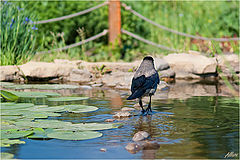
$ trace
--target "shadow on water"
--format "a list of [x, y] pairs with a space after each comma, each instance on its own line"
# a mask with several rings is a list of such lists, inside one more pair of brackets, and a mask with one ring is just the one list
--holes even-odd
[[[22, 145], [14, 145], [9, 148], [2, 148], [2, 151], [12, 153], [19, 159], [64, 158], [96, 158], [100, 159], [111, 158], [167, 158], [215, 158], [213, 159], [223, 158], [229, 151], [238, 154], [238, 156], [229, 158], [239, 158], [239, 100], [234, 98], [218, 96], [222, 94], [217, 93], [215, 85], [192, 84], [188, 85], [183, 84], [173, 87], [162, 93], [158, 92], [153, 100], [152, 106], [154, 111], [152, 115], [145, 116], [141, 116], [139, 111], [134, 111], [135, 116], [123, 119], [119, 119], [116, 121], [124, 124], [121, 128], [100, 131], [104, 136], [94, 139], [79, 141], [67, 141], [54, 139], [46, 140], [21, 139], [27, 143]], [[63, 113], [61, 117], [50, 117], [50, 119], [57, 119], [65, 121], [69, 121], [74, 123], [87, 122], [104, 122], [104, 120], [111, 118], [115, 111], [119, 111], [122, 107], [131, 107], [136, 103], [133, 101], [126, 101], [128, 91], [105, 89], [85, 89], [66, 90], [58, 90], [62, 95], [67, 96], [71, 95], [78, 96], [90, 96], [89, 100], [80, 101], [77, 103], [97, 106], [99, 110], [88, 113]], [[139, 131], [147, 131], [150, 135], [149, 140], [160, 144], [160, 148], [156, 149], [143, 149], [133, 154], [127, 151], [125, 147], [132, 139], [133, 135]], [[100, 148], [105, 148], [107, 152], [101, 152]], [[183, 97], [178, 97], [181, 93]]]

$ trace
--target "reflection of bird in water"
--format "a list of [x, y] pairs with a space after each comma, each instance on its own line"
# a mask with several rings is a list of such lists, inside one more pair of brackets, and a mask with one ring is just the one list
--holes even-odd
[[143, 107], [142, 101], [142, 97], [146, 96], [150, 96], [150, 100], [148, 106], [146, 110], [147, 112], [152, 111], [151, 106], [151, 96], [156, 92], [157, 86], [159, 83], [160, 82], [158, 73], [155, 68], [154, 65], [154, 61], [152, 57], [150, 56], [146, 56], [148, 57], [145, 57], [134, 75], [134, 76], [132, 80], [131, 90], [132, 94], [126, 99], [129, 100], [130, 100], [138, 98], [139, 100], [139, 104], [142, 109], [142, 113], [146, 112], [145, 111]]

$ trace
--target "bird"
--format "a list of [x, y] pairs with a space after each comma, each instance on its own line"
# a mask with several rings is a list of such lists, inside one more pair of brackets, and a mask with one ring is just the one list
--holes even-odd
[[[151, 100], [152, 94], [153, 96], [156, 91], [157, 87], [160, 82], [159, 76], [157, 71], [154, 66], [154, 59], [150, 56], [145, 56], [139, 67], [136, 71], [132, 79], [131, 90], [131, 95], [126, 99], [128, 100], [132, 100], [138, 98], [140, 107], [142, 108], [142, 113], [144, 114], [145, 112], [149, 113], [150, 110], [152, 113], [151, 104]], [[150, 98], [148, 106], [146, 110], [144, 110], [142, 102], [142, 98], [145, 96], [149, 96]]]

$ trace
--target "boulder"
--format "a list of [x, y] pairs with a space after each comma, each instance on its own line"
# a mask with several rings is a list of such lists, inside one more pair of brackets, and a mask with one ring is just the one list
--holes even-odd
[[169, 64], [163, 59], [159, 58], [154, 58], [154, 65], [156, 70], [159, 71], [165, 70], [170, 68]]
[[143, 131], [138, 131], [140, 132], [135, 133], [132, 139], [133, 141], [138, 142], [136, 141], [141, 141], [149, 137], [149, 134], [147, 132]]
[[17, 73], [19, 72], [16, 66], [0, 66], [0, 81], [12, 81], [17, 79]]
[[170, 54], [162, 58], [167, 61], [170, 66], [172, 70], [174, 70], [176, 74], [176, 78], [198, 78], [212, 76], [216, 76], [216, 71], [217, 63], [215, 58], [209, 58], [205, 56], [196, 54], [190, 54], [182, 53], [178, 54], [174, 53], [175, 54]]
[[118, 111], [120, 112], [116, 112], [115, 115], [112, 116], [115, 118], [124, 118], [132, 116], [131, 115], [129, 112], [125, 111]]
[[141, 150], [141, 146], [135, 143], [128, 143], [126, 147], [125, 148], [127, 151], [133, 154], [134, 154]]
[[93, 76], [92, 75], [88, 70], [74, 69], [72, 69], [72, 70], [67, 78], [68, 81], [77, 82], [83, 83], [86, 82], [90, 82]]
[[219, 69], [223, 72], [219, 75], [222, 76], [226, 76], [230, 78], [234, 77], [233, 76], [233, 74], [239, 74], [239, 69], [240, 71], [239, 64], [239, 56], [235, 54], [227, 54], [223, 55], [218, 55], [216, 56], [218, 64]]
[[106, 86], [119, 88], [124, 89], [128, 89], [132, 86], [131, 85], [132, 78], [134, 74], [133, 72], [113, 72], [110, 74], [104, 74], [102, 78], [100, 79], [102, 79], [102, 83]]
[[28, 62], [28, 63], [21, 65], [20, 68], [23, 71], [19, 73], [21, 74], [19, 75], [23, 76], [23, 74], [27, 77], [35, 78], [39, 79], [46, 78], [50, 78], [65, 77], [69, 76], [71, 72], [74, 67], [74, 65], [66, 64], [49, 63], [45, 62]]
[[162, 78], [175, 78], [175, 73], [172, 69], [168, 68], [170, 69], [163, 70], [159, 72], [159, 77]]

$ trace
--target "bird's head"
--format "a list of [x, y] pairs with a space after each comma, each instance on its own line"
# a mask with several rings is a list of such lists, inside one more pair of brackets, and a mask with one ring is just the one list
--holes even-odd
[[154, 59], [150, 56], [145, 56], [147, 57], [144, 57], [143, 61], [148, 60], [148, 61], [152, 61], [153, 63]]

